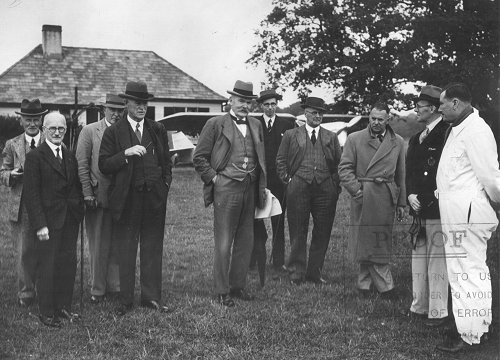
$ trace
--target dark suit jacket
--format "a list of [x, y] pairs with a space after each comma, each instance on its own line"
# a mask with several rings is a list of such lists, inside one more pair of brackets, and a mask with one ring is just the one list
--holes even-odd
[[65, 173], [47, 143], [43, 143], [37, 148], [29, 152], [26, 156], [24, 175], [23, 201], [26, 205], [30, 223], [34, 229], [38, 230], [46, 226], [50, 229], [59, 229], [63, 227], [68, 212], [72, 214], [79, 223], [82, 219], [84, 211], [82, 191], [78, 175], [77, 163], [73, 154], [62, 145], [63, 160], [66, 168]]
[[[424, 140], [422, 144], [419, 143], [420, 132], [410, 138], [406, 158], [406, 186], [407, 194], [416, 194], [422, 206], [419, 216], [425, 219], [440, 219], [438, 200], [434, 197], [434, 190], [436, 190], [436, 174], [440, 158], [444, 145], [445, 133], [449, 126], [442, 119], [433, 129]], [[410, 208], [410, 215], [416, 215], [411, 207]]]
[[[125, 150], [133, 146], [131, 136], [135, 136], [126, 117], [125, 117], [105, 130], [103, 135], [99, 153], [99, 168], [102, 173], [108, 175], [112, 175], [111, 183], [109, 189], [109, 207], [115, 219], [119, 221], [125, 206], [133, 177], [133, 161], [129, 161], [125, 155]], [[152, 138], [154, 148], [157, 154], [160, 165], [162, 169], [162, 179], [169, 189], [172, 179], [172, 165], [169, 153], [168, 135], [163, 125], [152, 120], [144, 119], [144, 128], [148, 130]], [[163, 200], [166, 202], [167, 193], [165, 191]]]
[[[213, 185], [212, 180], [218, 172], [225, 168], [231, 155], [233, 140], [234, 142], [234, 127], [229, 113], [209, 119], [202, 130], [193, 157], [193, 163], [196, 170], [200, 175], [204, 183], [204, 196], [205, 206], [209, 206], [213, 201]], [[260, 169], [259, 181], [259, 192], [258, 207], [263, 207], [265, 199], [266, 175], [265, 157], [264, 150], [263, 131], [260, 122], [256, 119], [248, 116], [248, 127], [254, 143]]]
[[[304, 158], [306, 149], [307, 132], [304, 125], [285, 132], [283, 139], [278, 152], [276, 162], [278, 175], [282, 181], [286, 184], [298, 169]], [[340, 182], [338, 172], [338, 165], [340, 161], [341, 153], [341, 148], [336, 134], [328, 130], [321, 128], [319, 132], [319, 139], [321, 142], [327, 165], [335, 185], [340, 192], [339, 186]]]

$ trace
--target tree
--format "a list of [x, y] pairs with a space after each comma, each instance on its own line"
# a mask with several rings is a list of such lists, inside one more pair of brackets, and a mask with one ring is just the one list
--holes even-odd
[[305, 96], [311, 86], [325, 85], [333, 91], [335, 101], [348, 101], [358, 104], [369, 104], [380, 98], [398, 99], [408, 103], [412, 100], [401, 93], [401, 84], [419, 82], [443, 86], [452, 81], [462, 81], [471, 87], [475, 106], [488, 112], [499, 105], [499, 13], [497, 0], [324, 0], [273, 0], [274, 8], [255, 33], [261, 38], [248, 62], [252, 64], [265, 64], [269, 82], [281, 86], [291, 86]]

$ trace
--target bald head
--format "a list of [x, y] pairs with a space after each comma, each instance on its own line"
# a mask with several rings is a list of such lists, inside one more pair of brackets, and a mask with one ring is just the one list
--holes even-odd
[[63, 115], [58, 112], [51, 112], [45, 116], [43, 128], [44, 130], [45, 139], [55, 145], [60, 145], [64, 137], [66, 130], [66, 119]]

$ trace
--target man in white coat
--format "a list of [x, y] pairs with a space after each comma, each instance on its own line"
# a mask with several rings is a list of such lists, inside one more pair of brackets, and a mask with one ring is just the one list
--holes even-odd
[[437, 172], [437, 193], [445, 242], [445, 249], [447, 268], [451, 292], [453, 312], [459, 337], [449, 339], [436, 347], [440, 350], [448, 352], [457, 352], [479, 343], [483, 334], [487, 332], [492, 319], [491, 306], [491, 284], [486, 258], [487, 242], [496, 228], [498, 221], [490, 202], [500, 203], [500, 173], [495, 139], [490, 128], [471, 105], [471, 93], [464, 84], [456, 83], [446, 86], [440, 96], [440, 110], [444, 120], [452, 125], [443, 150]]

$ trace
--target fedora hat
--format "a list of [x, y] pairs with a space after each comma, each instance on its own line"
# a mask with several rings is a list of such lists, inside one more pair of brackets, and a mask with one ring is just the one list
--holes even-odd
[[141, 81], [135, 82], [137, 81], [129, 81], [126, 86], [125, 93], [118, 94], [121, 98], [132, 99], [142, 101], [148, 101], [154, 99], [154, 95], [149, 93], [148, 92], [146, 83]]
[[49, 111], [47, 110], [42, 110], [42, 107], [39, 99], [35, 99], [31, 101], [27, 99], [23, 99], [21, 103], [20, 110], [19, 112], [15, 111], [16, 114], [27, 116], [40, 116], [45, 114]]
[[433, 105], [435, 106], [439, 106], [440, 99], [440, 95], [442, 91], [443, 90], [439, 87], [431, 85], [425, 85], [427, 86], [423, 86], [419, 95], [414, 101], [416, 103], [421, 100], [424, 100], [429, 102]]
[[109, 108], [122, 109], [126, 106], [123, 99], [117, 95], [111, 94], [107, 94], [106, 97], [106, 101], [104, 102], [100, 102], [100, 104], [104, 106]]
[[282, 96], [276, 93], [275, 89], [269, 89], [271, 90], [267, 90], [261, 91], [259, 97], [256, 101], [259, 103], [261, 103], [266, 100], [272, 98], [274, 98], [279, 101], [280, 100], [282, 100]]
[[227, 93], [246, 99], [255, 99], [259, 96], [253, 94], [253, 83], [249, 82], [244, 82], [240, 80], [237, 80], [232, 91], [227, 89]]
[[326, 111], [325, 103], [323, 99], [316, 97], [308, 97], [302, 105], [301, 103], [301, 107], [304, 109], [310, 107], [308, 108], [313, 108], [317, 110], [324, 111]]

